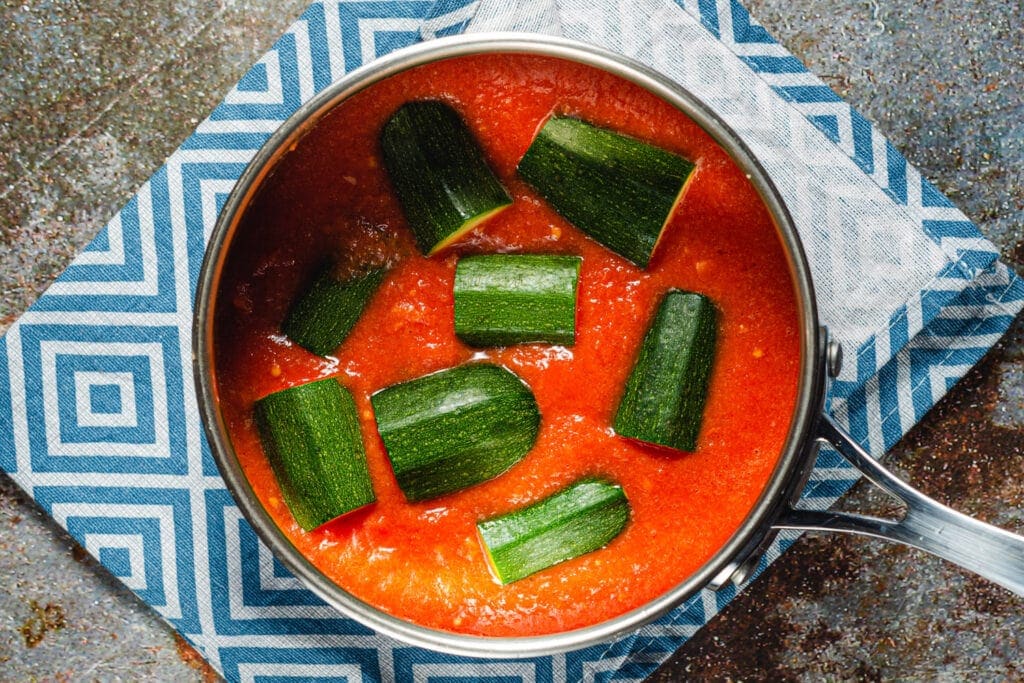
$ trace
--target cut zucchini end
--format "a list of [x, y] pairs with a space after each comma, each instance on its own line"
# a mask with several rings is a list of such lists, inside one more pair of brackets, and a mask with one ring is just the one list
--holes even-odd
[[476, 531], [477, 540], [483, 554], [488, 571], [493, 580], [499, 585], [506, 585], [512, 582], [508, 576], [503, 576], [490, 550], [478, 525]]
[[570, 351], [575, 346], [575, 331], [562, 335], [547, 334], [544, 338], [534, 338], [509, 340], [504, 332], [494, 332], [474, 333], [456, 332], [458, 339], [464, 344], [472, 349], [505, 348], [535, 345], [545, 347], [558, 346]]
[[516, 167], [520, 177], [565, 219], [600, 244], [639, 267], [646, 267], [664, 231], [666, 224], [696, 165], [684, 157], [637, 138], [570, 116], [552, 116], [538, 131]]
[[510, 207], [513, 202], [510, 197], [506, 203], [498, 206], [465, 222], [457, 229], [440, 241], [427, 251], [427, 256], [433, 256], [443, 251], [460, 240], [467, 234], [486, 221]]
[[636, 264], [645, 269], [657, 253], [662, 243], [667, 231], [668, 226], [672, 220], [684, 198], [696, 174], [696, 163], [681, 186], [660, 228], [656, 239], [645, 261], [641, 264]]
[[586, 477], [551, 495], [534, 503], [502, 515], [477, 522], [478, 535], [493, 576], [504, 586], [558, 565], [605, 548], [625, 529], [631, 517], [629, 502], [619, 484], [601, 477]]
[[479, 222], [494, 214], [495, 209], [511, 204], [512, 198], [496, 176], [467, 121], [455, 107], [443, 100], [413, 100], [404, 104], [392, 114], [381, 130], [380, 141], [383, 164], [420, 251], [429, 256], [445, 248]]

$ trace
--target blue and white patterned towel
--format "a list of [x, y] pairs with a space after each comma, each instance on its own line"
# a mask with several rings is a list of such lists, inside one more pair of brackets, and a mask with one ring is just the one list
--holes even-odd
[[[852, 358], [830, 397], [834, 415], [876, 456], [894, 444], [1001, 335], [1024, 304], [1024, 284], [999, 261], [992, 245], [867, 122], [766, 34], [734, 0], [530, 0], [449, 0], [379, 2], [315, 1], [24, 316], [0, 340], [0, 465], [92, 554], [172, 624], [231, 681], [264, 677], [366, 680], [443, 680], [486, 675], [537, 681], [644, 677], [731, 599], [736, 591], [705, 592], [632, 636], [564, 655], [495, 662], [462, 659], [401, 645], [340, 616], [299, 585], [260, 543], [226, 492], [203, 437], [192, 387], [190, 336], [193, 294], [206, 241], [224, 199], [249, 160], [277, 125], [305, 101], [350, 70], [394, 49], [426, 39], [465, 31], [522, 30], [555, 33], [622, 52], [652, 66], [704, 98], [740, 133], [780, 184], [808, 251], [823, 318]], [[825, 508], [850, 486], [856, 476], [836, 455], [825, 452], [805, 494], [807, 506]], [[762, 568], [793, 542], [789, 536], [770, 549]]]

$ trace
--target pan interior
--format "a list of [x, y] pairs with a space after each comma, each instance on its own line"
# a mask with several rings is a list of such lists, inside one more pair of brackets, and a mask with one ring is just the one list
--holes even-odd
[[[634, 627], [670, 608], [704, 585], [739, 552], [762, 533], [798, 459], [814, 403], [817, 350], [813, 297], [799, 243], [782, 203], [754, 159], [713, 113], [663, 80], [614, 56], [560, 41], [506, 38], [477, 41], [452, 41], [398, 55], [342, 84], [284, 127], [273, 146], [261, 152], [225, 208], [202, 273], [197, 338], [200, 399], [217, 462], [246, 516], [287, 566], [330, 603], [374, 627], [424, 646], [467, 654], [536, 653], [577, 647]], [[457, 623], [431, 623], [382, 605], [377, 597], [330, 575], [309, 549], [359, 535], [353, 526], [364, 517], [331, 526], [315, 540], [299, 535], [275, 492], [248, 418], [252, 400], [285, 382], [298, 383], [326, 375], [346, 373], [354, 358], [309, 362], [272, 330], [315, 258], [342, 245], [344, 253], [398, 252], [398, 265], [419, 259], [402, 239], [397, 207], [387, 198], [386, 182], [365, 183], [378, 175], [353, 160], [373, 157], [373, 127], [402, 99], [410, 95], [454, 97], [450, 91], [415, 90], [414, 85], [439, 81], [421, 76], [463, 72], [474, 59], [511, 74], [527, 63], [534, 70], [564, 60], [602, 71], [637, 98], [653, 97], [686, 120], [678, 125], [711, 148], [691, 143], [714, 161], [729, 164], [735, 177], [750, 177], [746, 196], [759, 200], [771, 232], [771, 243], [759, 251], [774, 250], [774, 271], [785, 278], [792, 299], [789, 408], [755, 487], [748, 491], [744, 507], [699, 557], [673, 576], [663, 576], [640, 598], [595, 623], [585, 621], [523, 630], [460, 630]], [[497, 497], [521, 499], [536, 494], [538, 473], [516, 491], [483, 488], [466, 493], [471, 502], [462, 521], [484, 513], [485, 502]], [[504, 228], [489, 225], [442, 260], [437, 279], [442, 282], [454, 256], [493, 249]], [[486, 149], [519, 198], [527, 193], [514, 177], [514, 164], [524, 145], [522, 141]], [[549, 241], [564, 249], [592, 249], [585, 239], [551, 238], [550, 224], [545, 237], [536, 229], [524, 243], [500, 243], [503, 248], [528, 249]], [[467, 359], [448, 350], [421, 361], [419, 373]], [[381, 372], [361, 387], [363, 398], [398, 375]], [[428, 518], [436, 508], [422, 508], [401, 519], [405, 529]], [[262, 333], [247, 335], [243, 321], [252, 321], [252, 311], [262, 311]], [[639, 137], [656, 126], [637, 118], [631, 132]], [[523, 362], [513, 352], [491, 358], [508, 366]], [[353, 186], [359, 191], [332, 195], [328, 176], [340, 187]], [[376, 337], [368, 332], [360, 338], [364, 344], [392, 337], [393, 331]], [[377, 453], [379, 480], [387, 481], [386, 460]], [[694, 465], [688, 480], [699, 480], [709, 469]], [[390, 202], [390, 216], [375, 215], [373, 207]], [[338, 158], [349, 159], [353, 172], [337, 171]], [[763, 358], [773, 350], [754, 345], [748, 351]], [[416, 299], [414, 309], [430, 310], [430, 300]], [[730, 262], [750, 268], [749, 259], [733, 257]], [[378, 498], [403, 503], [385, 489]], [[579, 612], [586, 603], [579, 595], [571, 597]], [[464, 106], [474, 98], [467, 94], [453, 99]], [[340, 206], [347, 206], [345, 222], [336, 219]], [[678, 510], [674, 520], [686, 520], [689, 511]], [[718, 508], [713, 497], [701, 508]], [[423, 613], [444, 612], [432, 604]], [[737, 324], [730, 338], [743, 335]], [[241, 366], [237, 358], [258, 360]], [[372, 420], [363, 426], [372, 435]]]

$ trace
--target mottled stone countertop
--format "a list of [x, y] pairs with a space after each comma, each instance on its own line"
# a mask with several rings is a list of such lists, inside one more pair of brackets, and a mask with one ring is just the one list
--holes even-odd
[[[307, 0], [181, 0], [175, 3], [53, 0], [3, 4], [0, 20], [0, 333], [24, 311], [304, 8]], [[1024, 680], [1024, 601], [935, 558], [877, 540], [808, 534], [656, 673], [653, 680]], [[872, 121], [998, 245], [1006, 262], [1024, 272], [1024, 12], [1019, 1], [940, 2], [933, 0], [746, 0], [746, 5], [777, 39]], [[4, 475], [0, 479], [0, 680], [216, 679], [199, 656], [43, 514]], [[1024, 320], [1018, 318], [1007, 336], [886, 458], [894, 470], [943, 503], [1018, 532], [1024, 531]], [[840, 505], [885, 510], [884, 498], [859, 485]]]

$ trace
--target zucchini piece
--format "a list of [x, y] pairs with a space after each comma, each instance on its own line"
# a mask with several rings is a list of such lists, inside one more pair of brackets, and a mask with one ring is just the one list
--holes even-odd
[[491, 566], [502, 584], [508, 584], [555, 565], [604, 547], [623, 530], [630, 517], [629, 503], [621, 487], [611, 482], [595, 478], [585, 478], [551, 496], [529, 506], [495, 518], [478, 522], [477, 527]]
[[518, 173], [561, 215], [596, 241], [639, 266], [646, 268], [674, 208], [682, 196], [695, 165], [683, 157], [622, 134], [594, 126], [577, 118], [553, 116], [543, 126], [518, 164]]
[[703, 295], [671, 289], [663, 298], [651, 326], [647, 332], [618, 408], [614, 423], [614, 430], [622, 436], [686, 451], [694, 451], [704, 409], [716, 344], [716, 310], [712, 301]]
[[398, 109], [383, 126], [381, 141], [384, 164], [419, 248], [426, 255], [432, 255], [455, 241], [482, 221], [512, 204], [512, 199], [485, 161], [482, 151], [461, 116], [449, 104], [434, 100], [408, 102]]
[[281, 489], [283, 497], [297, 523], [307, 532], [339, 516], [375, 501], [360, 430], [355, 403], [351, 393], [333, 377], [271, 393], [255, 403], [255, 416], [264, 449]]
[[457, 264], [454, 282], [454, 322], [456, 336], [471, 346], [503, 346], [521, 343], [540, 342], [569, 345], [574, 344], [577, 284], [581, 258], [577, 256], [546, 255], [494, 254], [462, 258]]
[[310, 287], [296, 301], [282, 325], [282, 330], [293, 342], [319, 356], [328, 356], [340, 346], [358, 320], [367, 304], [382, 282], [386, 268], [376, 268], [343, 281], [337, 280], [331, 268], [327, 268], [317, 276]]
[[539, 429], [540, 415], [533, 393], [520, 378], [502, 367], [483, 363], [462, 365], [380, 390], [371, 397], [378, 426], [399, 486], [410, 502], [432, 499], [480, 483], [503, 473], [524, 457], [534, 444]]

